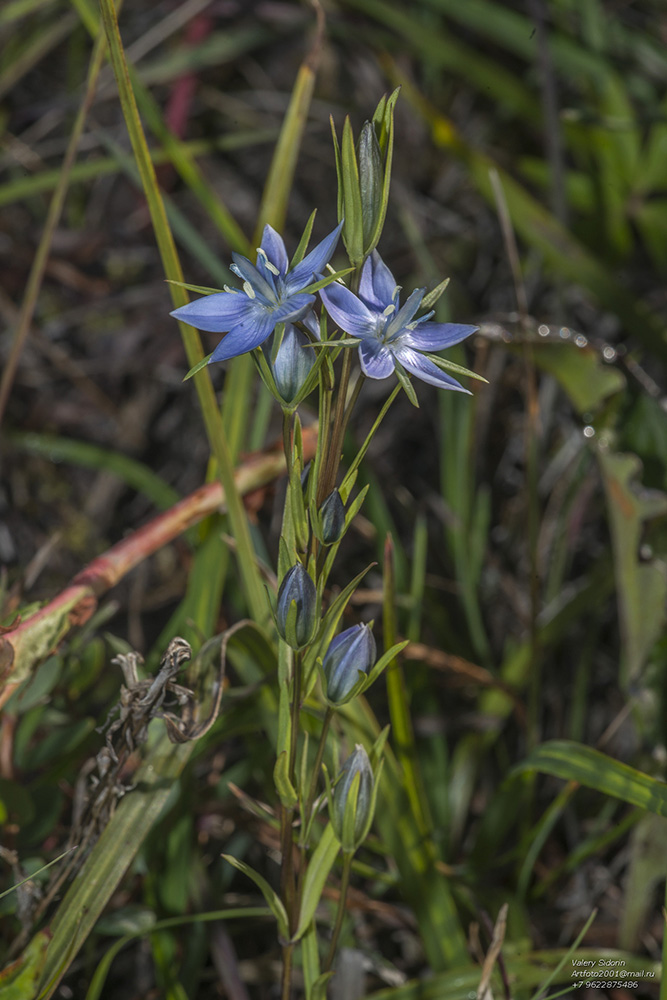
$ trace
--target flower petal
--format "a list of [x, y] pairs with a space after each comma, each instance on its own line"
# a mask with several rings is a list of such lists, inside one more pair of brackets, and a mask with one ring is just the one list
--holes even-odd
[[262, 239], [260, 246], [265, 252], [270, 262], [279, 269], [282, 276], [286, 274], [289, 264], [284, 242], [282, 238], [268, 223], [264, 228]]
[[391, 272], [375, 249], [364, 264], [360, 278], [359, 293], [360, 297], [369, 307], [378, 309], [382, 312], [388, 305], [392, 304], [394, 292], [396, 288], [396, 282]]
[[402, 346], [394, 352], [396, 357], [406, 370], [426, 383], [442, 388], [458, 391], [470, 394], [463, 386], [436, 366], [430, 359], [424, 357], [409, 347]]
[[407, 332], [402, 340], [405, 345], [424, 351], [436, 351], [459, 343], [476, 331], [479, 327], [461, 324], [444, 324], [427, 322], [418, 326], [415, 330]]
[[392, 374], [395, 369], [393, 354], [387, 347], [374, 340], [365, 340], [359, 346], [359, 352], [361, 368], [366, 376], [376, 379], [383, 379]]
[[320, 323], [318, 318], [314, 311], [310, 310], [302, 319], [302, 322], [307, 329], [317, 340], [321, 340]]
[[276, 300], [276, 294], [275, 289], [250, 261], [246, 258], [239, 254], [234, 252], [232, 256], [234, 263], [232, 270], [246, 282], [250, 285], [263, 304], [275, 304]]
[[248, 352], [259, 346], [272, 332], [277, 322], [274, 315], [271, 311], [262, 309], [232, 329], [220, 342], [209, 359], [209, 364], [229, 359]]
[[239, 291], [215, 293], [198, 299], [171, 312], [172, 316], [200, 330], [211, 332], [226, 332], [243, 321], [248, 312], [252, 310], [252, 300], [244, 293]]
[[305, 316], [314, 302], [316, 297], [311, 294], [301, 293], [292, 295], [283, 302], [271, 310], [274, 320], [274, 325], [279, 322], [294, 322]]
[[341, 223], [313, 249], [294, 269], [287, 274], [285, 281], [286, 288], [288, 292], [299, 290], [309, 284], [313, 279], [313, 275], [322, 271], [332, 256], [336, 247], [343, 223]]
[[413, 291], [405, 303], [387, 324], [385, 336], [390, 340], [397, 338], [411, 321], [418, 310], [425, 293], [425, 289], [421, 288]]
[[320, 290], [320, 296], [331, 318], [340, 328], [353, 336], [366, 339], [370, 338], [377, 339], [378, 321], [382, 316], [370, 311], [360, 299], [346, 287], [336, 282], [334, 282]]

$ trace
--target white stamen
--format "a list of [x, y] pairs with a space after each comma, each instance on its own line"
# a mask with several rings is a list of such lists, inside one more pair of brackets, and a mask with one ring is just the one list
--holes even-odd
[[243, 286], [244, 291], [245, 291], [249, 298], [254, 299], [256, 295], [255, 291], [251, 284], [247, 281], [244, 281]]
[[238, 289], [232, 288], [229, 286], [225, 284], [223, 287], [224, 291], [231, 294], [238, 294]]
[[391, 302], [385, 309], [382, 314], [383, 316], [388, 317], [392, 315], [395, 311], [395, 304]]
[[271, 262], [270, 262], [266, 253], [260, 246], [257, 250], [257, 255], [261, 257], [267, 269], [276, 276], [280, 275], [279, 269]]

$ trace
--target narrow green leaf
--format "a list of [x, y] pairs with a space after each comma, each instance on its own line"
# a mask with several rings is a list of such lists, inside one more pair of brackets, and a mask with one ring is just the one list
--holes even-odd
[[304, 882], [299, 922], [293, 940], [298, 941], [307, 931], [313, 919], [328, 877], [338, 854], [340, 847], [334, 834], [332, 824], [328, 823], [316, 848], [308, 864]]
[[341, 150], [341, 168], [343, 184], [343, 210], [345, 221], [343, 229], [343, 237], [350, 261], [356, 268], [363, 260], [363, 232], [362, 209], [359, 177], [354, 140], [349, 115], [344, 122]]
[[277, 758], [273, 773], [274, 782], [281, 804], [287, 809], [293, 809], [296, 805], [298, 801], [298, 795], [289, 777], [289, 759], [287, 751], [282, 751]]
[[174, 285], [196, 293], [196, 294], [207, 295], [220, 293], [224, 291], [223, 289], [214, 288], [196, 285], [171, 279], [165, 279], [166, 283]]
[[440, 282], [437, 286], [424, 296], [421, 304], [423, 308], [428, 309], [432, 308], [437, 302], [446, 289], [450, 282], [450, 278], [447, 278]]
[[202, 359], [190, 369], [187, 373], [183, 378], [183, 382], [188, 380], [201, 371], [208, 365], [213, 352]]
[[305, 256], [310, 240], [315, 219], [318, 209], [314, 209], [307, 222], [295, 252], [290, 263], [290, 269], [294, 268]]
[[419, 403], [416, 393], [409, 376], [398, 360], [394, 357], [395, 372], [400, 384], [404, 391], [410, 402], [415, 408], [419, 408]]
[[[182, 281], [183, 275], [139, 116], [130, 80], [113, 0], [100, 0], [111, 60], [118, 86], [122, 109], [146, 196], [157, 241], [167, 278]], [[219, 473], [226, 496], [230, 521], [236, 542], [238, 563], [246, 594], [253, 617], [261, 623], [267, 620], [269, 611], [253, 547], [246, 513], [235, 485], [233, 466], [209, 374], [200, 369], [195, 382], [210, 444], [218, 464]], [[203, 353], [199, 336], [196, 330], [187, 324], [179, 323], [189, 363], [194, 366], [202, 361]], [[171, 286], [174, 305], [179, 306], [187, 302], [186, 292], [177, 286]]]
[[489, 383], [484, 377], [462, 366], [434, 354], [428, 354], [427, 357], [443, 370], [449, 371], [475, 379], [487, 384]]
[[221, 854], [227, 862], [247, 876], [256, 884], [266, 901], [277, 922], [280, 935], [285, 938], [288, 936], [288, 926], [287, 915], [280, 899], [275, 891], [264, 878], [247, 864], [227, 854]]
[[355, 269], [351, 267], [332, 273], [321, 279], [307, 286], [303, 290], [304, 293], [312, 294], [327, 286], [333, 282], [345, 276]]

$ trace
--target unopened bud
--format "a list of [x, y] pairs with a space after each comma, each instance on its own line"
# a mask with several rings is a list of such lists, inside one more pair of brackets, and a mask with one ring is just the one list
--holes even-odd
[[323, 671], [326, 683], [325, 696], [330, 703], [337, 705], [344, 704], [359, 681], [361, 675], [366, 675], [375, 663], [376, 655], [376, 644], [370, 627], [364, 623], [347, 629], [334, 638], [328, 648], [323, 661]]
[[357, 149], [362, 215], [362, 225], [364, 249], [367, 254], [371, 248], [371, 237], [377, 227], [382, 209], [384, 167], [374, 124], [366, 121], [359, 136]]
[[299, 561], [286, 573], [278, 592], [276, 615], [276, 622], [279, 634], [293, 649], [302, 649], [314, 636], [318, 623], [317, 595], [315, 585], [303, 565]]
[[326, 497], [321, 506], [319, 513], [321, 524], [321, 539], [324, 545], [331, 545], [340, 540], [345, 529], [345, 509], [337, 487]]
[[374, 805], [374, 778], [368, 756], [362, 745], [357, 744], [354, 751], [344, 764], [333, 792], [333, 798], [330, 816], [334, 832], [341, 845], [344, 852], [354, 852], [364, 840], [370, 827]]
[[291, 324], [286, 324], [282, 340], [273, 364], [273, 372], [277, 388], [284, 401], [290, 403], [297, 395], [303, 386], [315, 362], [315, 350], [309, 346], [308, 338]]

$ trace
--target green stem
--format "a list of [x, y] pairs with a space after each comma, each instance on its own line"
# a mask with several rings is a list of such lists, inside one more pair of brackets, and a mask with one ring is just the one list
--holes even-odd
[[283, 437], [283, 448], [286, 461], [288, 483], [291, 477], [293, 452], [292, 445], [292, 414], [289, 410], [283, 409], [282, 431]]
[[324, 468], [324, 472], [318, 484], [317, 502], [319, 506], [334, 488], [340, 457], [342, 442], [343, 421], [346, 409], [345, 405], [352, 360], [350, 350], [345, 350], [340, 381], [337, 391], [336, 407], [333, 420], [328, 451]]
[[304, 834], [307, 834], [310, 823], [312, 809], [316, 795], [317, 785], [323, 758], [329, 726], [334, 713], [334, 708], [328, 707], [324, 718], [319, 742], [308, 794], [305, 802], [302, 819]]
[[334, 929], [327, 958], [324, 967], [324, 971], [328, 971], [332, 966], [335, 956], [341, 931], [346, 909], [346, 900], [353, 857], [353, 852], [346, 852], [343, 856], [343, 867], [337, 915]]

